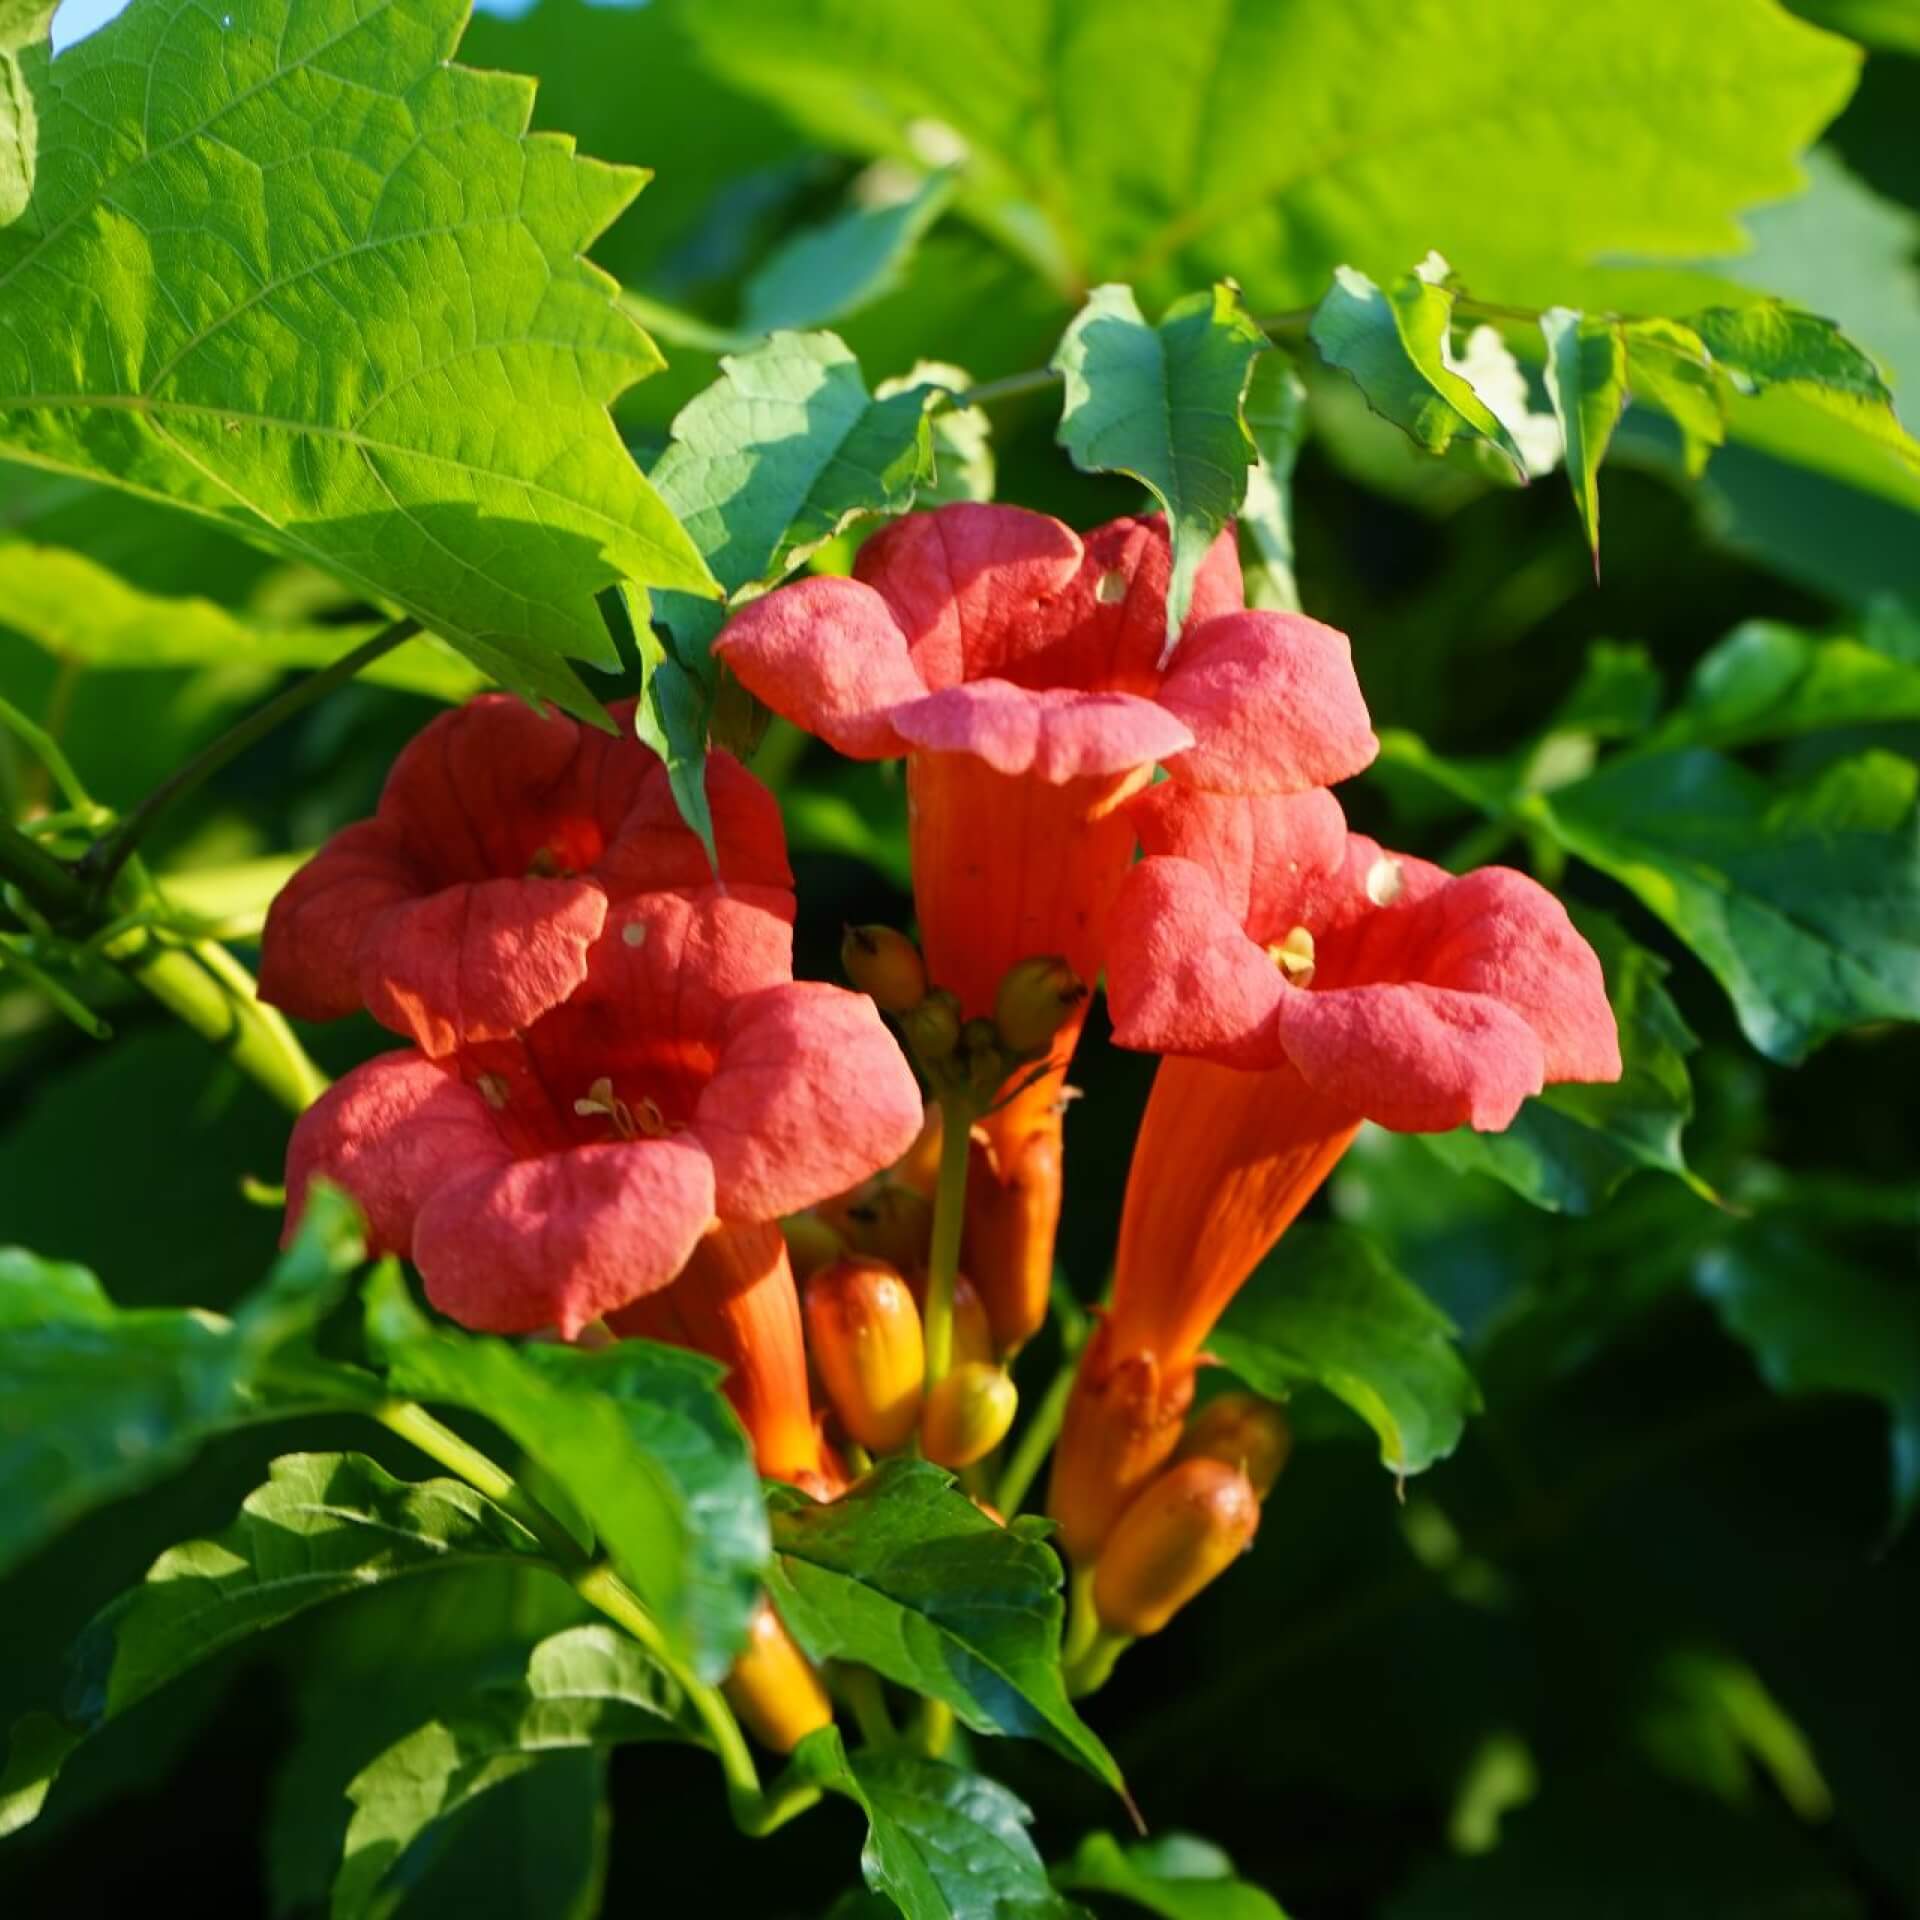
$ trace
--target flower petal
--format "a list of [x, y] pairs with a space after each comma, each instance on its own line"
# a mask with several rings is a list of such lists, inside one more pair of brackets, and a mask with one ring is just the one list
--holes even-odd
[[1338, 1104], [1394, 1131], [1437, 1132], [1468, 1124], [1485, 1132], [1508, 1126], [1523, 1100], [1541, 1090], [1546, 1075], [1541, 1041], [1520, 1014], [1483, 995], [1414, 982], [1318, 990], [1285, 989], [1275, 1019], [1281, 1043], [1310, 1086]]
[[905, 637], [915, 670], [933, 691], [1001, 673], [1018, 656], [1027, 635], [1047, 623], [1046, 604], [1072, 583], [1082, 563], [1082, 543], [1070, 528], [1049, 516], [1013, 506], [960, 503], [896, 520], [863, 545], [856, 561], [856, 577], [882, 595]]
[[1214, 793], [1169, 781], [1146, 790], [1127, 804], [1126, 812], [1147, 856], [1172, 855], [1206, 869], [1222, 900], [1251, 938], [1259, 942], [1281, 938], [1295, 925], [1309, 923], [1315, 900], [1333, 877], [1342, 875], [1349, 839], [1339, 802], [1322, 788], [1289, 795]]
[[451, 1074], [411, 1050], [398, 1050], [375, 1057], [342, 1077], [296, 1120], [286, 1157], [287, 1233], [297, 1226], [310, 1180], [324, 1176], [350, 1193], [367, 1217], [370, 1248], [375, 1253], [407, 1253], [419, 1209], [443, 1185], [504, 1164], [511, 1156], [482, 1097]]
[[950, 688], [894, 710], [892, 721], [899, 737], [917, 747], [938, 752], [971, 753], [1005, 776], [1029, 773], [1050, 783], [1144, 767], [1182, 748], [1193, 738], [1183, 723], [1153, 702], [1127, 693], [1086, 693], [1061, 689], [1026, 689], [996, 678]]
[[372, 926], [360, 948], [359, 979], [366, 1007], [384, 1026], [413, 1038], [430, 1056], [442, 1056], [464, 1043], [506, 1038], [565, 1000], [586, 977], [588, 950], [605, 924], [608, 900], [597, 884], [587, 880], [529, 878], [453, 885], [391, 909]]
[[1189, 725], [1197, 742], [1193, 750], [1168, 762], [1170, 776], [1194, 787], [1243, 792], [1297, 792], [1350, 778], [1371, 763], [1378, 750], [1345, 635], [1301, 615], [1238, 611], [1188, 629], [1159, 692], [1160, 702]]
[[886, 601], [874, 589], [854, 580], [815, 576], [772, 591], [740, 609], [714, 643], [714, 650], [747, 688], [775, 711], [855, 759], [891, 758], [903, 750], [889, 723], [893, 708], [924, 696], [926, 687], [908, 655], [907, 642]]
[[712, 1220], [713, 1170], [699, 1146], [678, 1138], [589, 1145], [496, 1167], [443, 1187], [424, 1205], [415, 1224], [412, 1252], [433, 1305], [464, 1325], [488, 1333], [528, 1333], [553, 1325], [569, 1340], [586, 1324], [673, 1280]]
[[371, 819], [345, 828], [294, 874], [271, 903], [262, 935], [259, 991], [261, 999], [304, 1021], [334, 1019], [358, 1011], [362, 1003], [357, 968], [358, 953], [369, 926], [382, 914], [417, 891], [416, 875], [389, 829]]
[[[652, 759], [648, 774], [593, 872], [611, 897], [669, 889], [705, 888], [715, 879], [703, 845], [682, 820], [665, 765]], [[722, 882], [790, 889], [792, 884], [778, 802], [768, 788], [727, 753], [716, 749], [707, 756], [706, 783]]]
[[907, 1151], [925, 1118], [920, 1089], [902, 1053], [868, 998], [817, 982], [777, 986], [735, 1004], [726, 1019], [716, 1070], [699, 1099], [691, 1132], [712, 1156], [718, 1215], [729, 1221], [772, 1219], [843, 1191]]
[[1287, 988], [1277, 964], [1247, 934], [1205, 869], [1185, 858], [1150, 857], [1134, 868], [1124, 885], [1111, 922], [1117, 931], [1108, 955], [1107, 992], [1116, 1043], [1137, 1050], [1194, 1055], [1228, 1066], [1267, 1067], [1279, 1062], [1272, 1017]]

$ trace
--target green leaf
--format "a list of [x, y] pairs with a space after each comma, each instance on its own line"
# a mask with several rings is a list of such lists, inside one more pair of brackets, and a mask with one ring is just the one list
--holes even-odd
[[1790, 0], [1792, 11], [1820, 25], [1875, 46], [1920, 56], [1920, 12], [1915, 12], [1910, 0]]
[[582, 251], [634, 197], [643, 176], [579, 159], [566, 139], [527, 133], [532, 83], [451, 65], [465, 0], [359, 10], [347, 0], [236, 0], [223, 10], [179, 0], [137, 1], [51, 66], [41, 103], [42, 166], [29, 210], [0, 234], [0, 284], [11, 325], [0, 339], [0, 442], [11, 454], [167, 500], [310, 561], [442, 634], [492, 676], [593, 719], [600, 711], [563, 658], [613, 665], [593, 593], [619, 576], [700, 593], [711, 586], [699, 556], [615, 435], [606, 404], [661, 360]]
[[457, 1813], [481, 1795], [563, 1754], [639, 1742], [699, 1742], [678, 1687], [635, 1643], [605, 1625], [591, 1624], [555, 1635], [534, 1648], [522, 1681], [477, 1692], [458, 1709], [428, 1723], [390, 1748], [360, 1773], [346, 1791], [355, 1808], [331, 1902], [332, 1920], [352, 1920], [391, 1909], [378, 1895], [414, 1844], [435, 1824]]
[[1146, 486], [1165, 511], [1172, 537], [1173, 563], [1167, 601], [1167, 651], [1170, 655], [1186, 617], [1198, 568], [1213, 540], [1240, 509], [1256, 449], [1240, 412], [1254, 360], [1269, 344], [1229, 284], [1175, 303], [1156, 327], [1148, 326], [1129, 287], [1097, 286], [1066, 331], [1049, 365], [1065, 380], [1059, 441], [1082, 472], [1126, 472]]
[[1726, 400], [1704, 342], [1691, 327], [1662, 317], [1623, 321], [1618, 329], [1626, 351], [1626, 378], [1631, 397], [1657, 406], [1671, 418], [1681, 433], [1686, 472], [1696, 479], [1705, 468], [1714, 449], [1725, 443], [1727, 427]]
[[704, 1679], [720, 1680], [745, 1636], [769, 1552], [766, 1519], [747, 1438], [717, 1388], [721, 1367], [701, 1355], [633, 1339], [598, 1352], [534, 1343], [516, 1347], [426, 1321], [408, 1297], [396, 1271], [377, 1272], [368, 1289], [368, 1337], [385, 1362], [393, 1390], [410, 1397], [469, 1408], [491, 1420], [558, 1482], [593, 1527], [611, 1561]]
[[912, 251], [950, 202], [954, 185], [951, 169], [928, 174], [905, 194], [878, 204], [856, 204], [824, 226], [793, 234], [764, 263], [745, 284], [740, 328], [749, 334], [823, 327], [872, 303], [895, 286]]
[[453, 1481], [401, 1482], [361, 1456], [294, 1454], [273, 1461], [268, 1482], [247, 1497], [235, 1522], [215, 1539], [188, 1541], [161, 1554], [140, 1585], [121, 1594], [87, 1624], [69, 1654], [62, 1742], [31, 1720], [15, 1728], [9, 1770], [41, 1768], [37, 1798], [10, 1807], [15, 1825], [32, 1820], [59, 1764], [79, 1741], [195, 1666], [321, 1603], [413, 1573], [539, 1556], [539, 1546], [518, 1523], [473, 1490]]
[[[929, 507], [958, 502], [987, 502], [994, 498], [997, 471], [991, 447], [991, 420], [985, 408], [935, 400], [929, 410], [936, 469], [934, 481], [916, 490], [915, 505]], [[906, 375], [880, 381], [873, 391], [878, 401], [918, 387], [931, 386], [946, 395], [961, 396], [974, 384], [966, 369], [943, 361], [918, 360]]]
[[[271, 668], [320, 668], [331, 664], [377, 630], [372, 624], [277, 623], [242, 614], [197, 595], [174, 597], [143, 592], [88, 556], [57, 546], [0, 538], [0, 620], [59, 659], [94, 670], [253, 665]], [[454, 702], [485, 687], [486, 677], [435, 638], [423, 636], [389, 652], [362, 671], [367, 681]]]
[[1652, 735], [1654, 745], [1735, 747], [1834, 728], [1880, 725], [1920, 719], [1920, 666], [1850, 637], [1819, 638], [1781, 622], [1745, 621], [1699, 661], [1679, 703]]
[[1125, 1789], [1114, 1759], [1069, 1704], [1061, 1677], [1062, 1571], [1045, 1539], [1046, 1523], [1020, 1519], [1004, 1529], [976, 1508], [943, 1470], [921, 1461], [888, 1461], [835, 1502], [823, 1506], [787, 1489], [773, 1494], [774, 1570], [770, 1583], [785, 1622], [812, 1658], [860, 1661], [897, 1683], [945, 1702], [972, 1731], [1040, 1739], [1120, 1792]]
[[1575, 915], [1576, 924], [1601, 959], [1620, 1036], [1624, 1072], [1616, 1084], [1555, 1086], [1525, 1103], [1507, 1131], [1491, 1135], [1467, 1129], [1419, 1137], [1452, 1171], [1489, 1173], [1548, 1211], [1588, 1214], [1600, 1208], [1636, 1169], [1654, 1168], [1691, 1182], [1680, 1137], [1694, 1110], [1686, 1057], [1698, 1045], [1663, 986], [1668, 964], [1629, 938], [1611, 917], [1585, 910]]
[[326, 1408], [365, 1406], [380, 1397], [370, 1377], [321, 1361], [307, 1349], [305, 1335], [333, 1306], [361, 1255], [357, 1215], [340, 1194], [315, 1190], [296, 1243], [278, 1260], [266, 1285], [241, 1303], [232, 1319], [195, 1309], [117, 1310], [92, 1274], [79, 1267], [46, 1262], [20, 1249], [0, 1249], [0, 1566], [12, 1565], [90, 1509], [177, 1470], [210, 1436], [238, 1425]]
[[862, 0], [856, 32], [837, 0], [699, 0], [675, 8], [712, 68], [770, 100], [825, 145], [914, 160], [932, 124], [967, 156], [959, 207], [1061, 289], [1126, 279], [1151, 303], [1233, 273], [1255, 313], [1313, 302], [1342, 261], [1380, 279], [1436, 247], [1489, 297], [1530, 298], [1528, 285], [1603, 256], [1701, 257], [1742, 247], [1741, 211], [1799, 189], [1799, 158], [1854, 88], [1858, 51], [1749, 0], [1620, 0], [1557, 14], [1546, 59], [1537, 0], [1484, 0], [1470, 10], [1365, 0], [1335, 7], [1238, 3], [1192, 21], [1151, 0], [1111, 0], [1098, 7], [1035, 7], [1030, 0], [978, 0], [959, 15], [906, 0]]
[[1255, 359], [1242, 411], [1257, 453], [1238, 518], [1259, 559], [1245, 570], [1249, 606], [1282, 611], [1302, 610], [1296, 577], [1291, 492], [1293, 470], [1306, 430], [1306, 390], [1289, 356], [1275, 350]]
[[1379, 1437], [1382, 1463], [1399, 1476], [1414, 1475], [1451, 1453], [1469, 1415], [1481, 1407], [1479, 1392], [1454, 1349], [1452, 1322], [1394, 1267], [1375, 1241], [1351, 1228], [1294, 1227], [1258, 1268], [1208, 1342], [1209, 1351], [1253, 1389], [1272, 1398], [1286, 1398], [1300, 1383], [1320, 1384], [1360, 1415]]
[[1694, 750], [1622, 758], [1593, 776], [1535, 802], [1541, 819], [1570, 851], [1620, 881], [1694, 951], [1727, 991], [1747, 1038], [1769, 1057], [1792, 1064], [1835, 1033], [1878, 1020], [1920, 1020], [1920, 824], [1913, 812], [1917, 775], [1913, 762], [1873, 752], [1831, 765], [1812, 785], [1784, 791], [1711, 751]]
[[37, 1819], [63, 1763], [84, 1736], [55, 1715], [36, 1710], [17, 1720], [11, 1731], [5, 1767], [0, 1770], [0, 1840], [20, 1830]]
[[1590, 644], [1579, 679], [1553, 715], [1548, 734], [1576, 734], [1591, 740], [1642, 740], [1652, 728], [1663, 701], [1664, 681], [1644, 645], [1600, 641]]
[[1556, 306], [1542, 315], [1540, 323], [1547, 350], [1545, 382], [1564, 437], [1566, 470], [1597, 572], [1599, 564], [1599, 505], [1596, 475], [1626, 400], [1626, 348], [1618, 323]]
[[1168, 1920], [1287, 1920], [1281, 1908], [1268, 1894], [1238, 1878], [1228, 1857], [1218, 1848], [1189, 1834], [1170, 1833], [1124, 1846], [1103, 1832], [1086, 1835], [1072, 1858], [1053, 1870], [1054, 1884], [1069, 1892], [1111, 1894]]
[[1773, 299], [1739, 308], [1713, 308], [1686, 317], [1719, 367], [1731, 374], [1744, 391], [1760, 392], [1777, 385], [1792, 388], [1918, 465], [1920, 452], [1893, 413], [1891, 393], [1874, 362], [1831, 321]]
[[992, 1780], [931, 1761], [864, 1751], [848, 1757], [835, 1726], [813, 1732], [795, 1751], [794, 1766], [804, 1776], [855, 1801], [867, 1815], [870, 1833], [860, 1861], [868, 1888], [890, 1899], [907, 1920], [1070, 1920], [1075, 1911], [1053, 1889], [1027, 1831], [1032, 1815], [1009, 1791]]
[[58, 0], [0, 0], [0, 226], [5, 226], [25, 212], [31, 201], [37, 168], [40, 104], [50, 59], [46, 40]]
[[1512, 433], [1450, 360], [1449, 339], [1454, 295], [1418, 273], [1404, 275], [1387, 294], [1358, 269], [1342, 266], [1313, 314], [1308, 334], [1326, 362], [1350, 375], [1374, 411], [1404, 431], [1426, 452], [1443, 453], [1459, 432], [1466, 428], [1497, 445], [1509, 458], [1523, 483], [1529, 475], [1528, 463]]
[[[867, 515], [903, 513], [932, 473], [931, 433], [926, 419], [927, 391], [919, 388], [878, 401], [870, 397], [855, 356], [834, 334], [782, 332], [751, 352], [722, 358], [723, 377], [689, 403], [674, 420], [672, 442], [654, 466], [652, 479], [729, 595], [774, 583], [856, 519]], [[662, 595], [658, 609], [681, 638], [682, 595]], [[705, 634], [696, 649], [680, 646], [681, 662], [696, 671], [704, 664]]]
[[[1884, 1402], [1890, 1416], [1894, 1527], [1904, 1527], [1920, 1508], [1920, 1295], [1909, 1262], [1877, 1269], [1838, 1255], [1824, 1238], [1817, 1241], [1796, 1225], [1762, 1221], [1700, 1257], [1694, 1271], [1695, 1286], [1712, 1302], [1728, 1332], [1750, 1349], [1772, 1388], [1786, 1394], [1832, 1391], [1867, 1395]], [[1919, 1222], [1909, 1219], [1908, 1239]]]

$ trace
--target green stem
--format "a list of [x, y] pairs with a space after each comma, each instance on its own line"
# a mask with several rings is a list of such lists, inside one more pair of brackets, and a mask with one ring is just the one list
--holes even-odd
[[1093, 1572], [1091, 1568], [1075, 1566], [1069, 1575], [1068, 1610], [1061, 1662], [1067, 1668], [1076, 1667], [1094, 1645], [1101, 1631], [1098, 1615], [1093, 1602]]
[[331, 665], [300, 680], [238, 723], [156, 787], [82, 858], [78, 868], [92, 902], [104, 900], [117, 874], [161, 813], [177, 799], [194, 790], [293, 715], [420, 631], [418, 621], [408, 618], [392, 622]]
[[1097, 1691], [1106, 1683], [1120, 1654], [1133, 1643], [1131, 1637], [1101, 1629], [1081, 1657], [1065, 1674], [1065, 1685], [1070, 1698], [1077, 1699]]
[[1016, 1517], [1031, 1487], [1059, 1435], [1077, 1372], [1077, 1357], [1070, 1355], [1062, 1364], [1024, 1429], [998, 1484], [992, 1504], [1010, 1521]]
[[18, 737], [36, 757], [52, 777], [70, 806], [77, 810], [94, 810], [94, 804], [54, 736], [5, 699], [0, 699], [0, 722]]
[[961, 1098], [950, 1096], [942, 1098], [942, 1136], [935, 1194], [924, 1319], [926, 1387], [929, 1392], [946, 1376], [952, 1366], [954, 1297], [964, 1225], [966, 1192], [971, 1146], [972, 1111]]
[[85, 887], [65, 864], [7, 822], [0, 822], [0, 880], [16, 886], [32, 905], [56, 923], [86, 912], [89, 896]]
[[681, 1660], [644, 1604], [606, 1562], [591, 1562], [568, 1533], [498, 1464], [416, 1403], [396, 1400], [376, 1409], [373, 1418], [497, 1503], [527, 1527], [566, 1574], [577, 1595], [633, 1637], [679, 1685], [706, 1732], [728, 1784], [730, 1806], [737, 1826], [750, 1836], [763, 1836], [818, 1802], [819, 1789], [797, 1783], [763, 1794], [755, 1762], [738, 1722], [719, 1690], [701, 1681]]
[[41, 994], [71, 1022], [92, 1038], [102, 1041], [112, 1038], [112, 1028], [59, 982], [47, 974], [21, 951], [17, 942], [0, 934], [0, 973], [11, 971]]
[[923, 1702], [914, 1733], [914, 1743], [926, 1757], [937, 1760], [943, 1758], [951, 1742], [954, 1728], [953, 1709], [943, 1701], [927, 1697]]
[[885, 1747], [896, 1743], [898, 1735], [878, 1676], [868, 1667], [848, 1667], [840, 1674], [840, 1688], [860, 1730], [863, 1740], [869, 1745]]

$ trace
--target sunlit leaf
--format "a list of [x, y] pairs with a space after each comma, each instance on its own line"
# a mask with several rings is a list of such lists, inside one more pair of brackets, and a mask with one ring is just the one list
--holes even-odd
[[1562, 307], [1546, 311], [1540, 322], [1547, 349], [1546, 384], [1564, 435], [1566, 471], [1597, 571], [1599, 563], [1599, 506], [1597, 473], [1626, 399], [1626, 348], [1618, 325], [1607, 318], [1584, 315]]
[[1218, 1848], [1189, 1834], [1168, 1833], [1124, 1846], [1105, 1833], [1088, 1834], [1070, 1859], [1053, 1870], [1054, 1883], [1067, 1892], [1107, 1894], [1167, 1920], [1287, 1920], [1281, 1908], [1268, 1894], [1236, 1876], [1231, 1860]]

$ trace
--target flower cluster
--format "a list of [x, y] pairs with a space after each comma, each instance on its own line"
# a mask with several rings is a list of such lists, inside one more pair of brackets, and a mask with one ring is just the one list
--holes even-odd
[[[1020, 508], [962, 504], [902, 519], [862, 547], [853, 579], [806, 578], [740, 609], [715, 648], [750, 693], [854, 757], [905, 757], [919, 944], [888, 928], [850, 928], [844, 957], [859, 993], [791, 979], [792, 886], [772, 796], [722, 753], [707, 773], [719, 870], [677, 816], [665, 773], [617, 709], [608, 736], [489, 697], [436, 720], [397, 762], [375, 818], [342, 832], [285, 890], [266, 926], [262, 993], [294, 1014], [321, 1019], [362, 1007], [410, 1043], [351, 1072], [298, 1122], [288, 1160], [291, 1216], [317, 1173], [360, 1200], [376, 1247], [409, 1254], [441, 1311], [490, 1332], [657, 1338], [717, 1354], [764, 1471], [829, 1496], [872, 1455], [908, 1450], [969, 1471], [1007, 1437], [1017, 1404], [1008, 1365], [1046, 1316], [1060, 1208], [1068, 1069], [1095, 981], [1105, 976], [1116, 1041], [1162, 1056], [1126, 1180], [1112, 1296], [1080, 1358], [1053, 1462], [1048, 1501], [1091, 1611], [1074, 1673], [1087, 1686], [1127, 1638], [1156, 1630], [1247, 1544], [1291, 1441], [1279, 1411], [1244, 1393], [1192, 1404], [1209, 1334], [1237, 1291], [1369, 1120], [1393, 1130], [1499, 1129], [1547, 1082], [1617, 1078], [1619, 1046], [1598, 963], [1550, 892], [1506, 868], [1454, 876], [1353, 833], [1329, 787], [1366, 767], [1377, 748], [1344, 635], [1303, 616], [1246, 610], [1230, 534], [1208, 553], [1177, 645], [1164, 646], [1170, 543], [1158, 519], [1122, 519], [1084, 535]], [[802, 1731], [830, 1709], [770, 1615], [736, 1677], [756, 1726]], [[896, 1019], [921, 1076], [881, 1022]]]
[[792, 980], [790, 928], [794, 905], [777, 808], [766, 790], [724, 755], [708, 771], [720, 874], [677, 816], [663, 765], [634, 739], [626, 712], [609, 736], [490, 695], [435, 720], [396, 762], [373, 820], [345, 829], [304, 868], [275, 904], [263, 937], [262, 995], [300, 1016], [332, 1016], [361, 1005], [413, 1043], [351, 1071], [296, 1124], [288, 1159], [290, 1226], [315, 1174], [337, 1181], [361, 1203], [375, 1249], [410, 1255], [435, 1306], [470, 1327], [508, 1334], [554, 1328], [568, 1340], [602, 1320], [704, 1348], [730, 1362], [729, 1388], [769, 1473], [804, 1481], [823, 1469], [808, 1399], [797, 1302], [778, 1218], [843, 1190], [904, 1151], [923, 1121], [917, 1082], [868, 999], [836, 987]]

